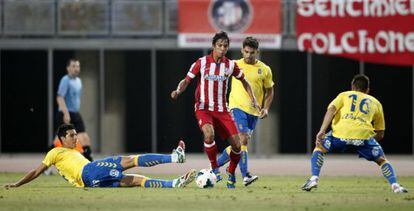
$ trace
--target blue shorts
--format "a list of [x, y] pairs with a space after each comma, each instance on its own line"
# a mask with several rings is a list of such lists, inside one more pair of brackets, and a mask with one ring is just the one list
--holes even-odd
[[331, 132], [326, 135], [326, 136], [324, 140], [322, 140], [322, 146], [329, 152], [343, 152], [348, 149], [354, 149], [358, 152], [359, 156], [365, 158], [366, 160], [373, 161], [377, 160], [380, 157], [384, 155], [383, 149], [382, 148], [377, 141], [373, 138], [368, 139], [364, 140], [345, 140], [332, 136], [332, 132]]
[[250, 134], [254, 129], [257, 123], [258, 119], [258, 117], [247, 113], [237, 108], [235, 108], [231, 110], [233, 117], [234, 118], [237, 125], [237, 127], [240, 133], [246, 133]]
[[101, 160], [97, 160], [87, 164], [83, 169], [82, 174], [82, 179], [84, 183], [85, 187], [119, 187], [121, 179], [124, 177], [124, 174], [122, 173], [123, 169], [121, 165], [121, 156], [116, 156], [114, 157], [109, 157]]

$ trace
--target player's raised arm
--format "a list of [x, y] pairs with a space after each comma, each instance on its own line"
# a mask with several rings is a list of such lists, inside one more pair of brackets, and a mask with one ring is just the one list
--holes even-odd
[[6, 189], [11, 188], [18, 187], [22, 185], [30, 182], [36, 178], [41, 174], [48, 168], [45, 164], [41, 163], [37, 168], [33, 169], [30, 171], [23, 177], [18, 181], [15, 183], [5, 184], [4, 186]]
[[188, 86], [190, 82], [189, 80], [185, 79], [184, 79], [180, 81], [176, 89], [177, 90], [172, 91], [171, 94], [171, 98], [174, 100], [176, 100], [181, 93], [185, 91]]
[[172, 91], [171, 94], [171, 98], [174, 100], [176, 100], [180, 94], [184, 92], [190, 83], [192, 79], [193, 79], [199, 74], [200, 70], [201, 63], [200, 60], [198, 60], [192, 64], [185, 78], [180, 81], [176, 89], [177, 90]]

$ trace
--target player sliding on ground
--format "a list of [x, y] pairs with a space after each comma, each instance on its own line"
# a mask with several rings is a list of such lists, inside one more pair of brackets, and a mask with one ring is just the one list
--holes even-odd
[[179, 188], [184, 187], [194, 180], [196, 172], [195, 170], [191, 170], [184, 175], [176, 179], [170, 180], [151, 179], [144, 176], [132, 174], [123, 174], [124, 171], [133, 167], [148, 167], [164, 163], [185, 163], [185, 145], [183, 141], [179, 141], [179, 145], [170, 155], [156, 154], [150, 154], [126, 156], [119, 156], [109, 157], [104, 159], [91, 162], [74, 149], [78, 140], [76, 131], [73, 125], [69, 124], [63, 124], [58, 128], [57, 135], [62, 143], [62, 147], [55, 148], [49, 151], [40, 165], [36, 168], [30, 171], [22, 178], [18, 182], [4, 185], [5, 188], [10, 188], [17, 187], [30, 182], [36, 178], [51, 165], [55, 165], [58, 170], [60, 175], [69, 182], [77, 187], [128, 187], [139, 186], [147, 188]]
[[[329, 105], [319, 132], [316, 136], [316, 145], [311, 158], [311, 165], [312, 177], [302, 186], [302, 190], [309, 191], [317, 187], [320, 173], [323, 163], [325, 154], [334, 151], [344, 151], [349, 148], [355, 149], [359, 155], [369, 161], [373, 161], [379, 165], [383, 175], [391, 185], [392, 191], [396, 193], [407, 193], [406, 189], [397, 183], [397, 178], [394, 170], [392, 166], [385, 157], [382, 147], [378, 143], [384, 136], [385, 124], [383, 111], [381, 103], [375, 98], [369, 95], [369, 78], [364, 75], [356, 75], [353, 79], [351, 85], [352, 90], [340, 93]], [[332, 132], [325, 134], [328, 127], [331, 122]]]

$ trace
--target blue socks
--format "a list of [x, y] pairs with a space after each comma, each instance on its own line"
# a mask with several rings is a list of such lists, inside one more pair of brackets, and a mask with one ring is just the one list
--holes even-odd
[[167, 180], [153, 179], [145, 179], [141, 184], [142, 187], [149, 188], [173, 188], [173, 182], [172, 180], [166, 181]]
[[241, 158], [239, 163], [239, 167], [243, 178], [247, 176], [246, 175], [248, 171], [248, 155], [247, 146], [243, 145], [241, 147]]
[[172, 157], [171, 155], [155, 154], [145, 154], [143, 155], [138, 155], [134, 160], [135, 166], [144, 167], [149, 167], [160, 164], [165, 163], [171, 163], [172, 161]]
[[311, 166], [312, 176], [318, 176], [319, 178], [320, 171], [323, 165], [324, 159], [324, 153], [323, 153], [320, 151], [314, 151], [311, 158]]
[[229, 155], [231, 150], [231, 146], [228, 146], [228, 147], [224, 149], [222, 153], [219, 157], [217, 161], [218, 165], [218, 167], [220, 167], [224, 165], [228, 162], [229, 162], [230, 158]]
[[381, 165], [381, 169], [383, 176], [387, 179], [390, 184], [397, 183], [397, 180], [395, 172], [391, 164], [387, 162], [385, 162], [385, 163]]

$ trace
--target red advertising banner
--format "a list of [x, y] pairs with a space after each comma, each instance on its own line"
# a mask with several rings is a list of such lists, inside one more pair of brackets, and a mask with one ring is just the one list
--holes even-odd
[[296, 25], [298, 48], [302, 51], [311, 51], [320, 54], [327, 54], [338, 55], [359, 60], [368, 62], [398, 65], [414, 65], [414, 0], [297, 0], [298, 7], [297, 8]]
[[229, 34], [231, 41], [230, 47], [236, 48], [240, 48], [243, 40], [246, 36], [254, 36], [260, 41], [260, 48], [272, 48], [276, 49], [281, 47], [281, 0], [179, 0], [178, 4], [179, 18], [178, 43], [180, 47], [211, 47], [211, 40], [214, 34], [219, 31], [225, 31]]

